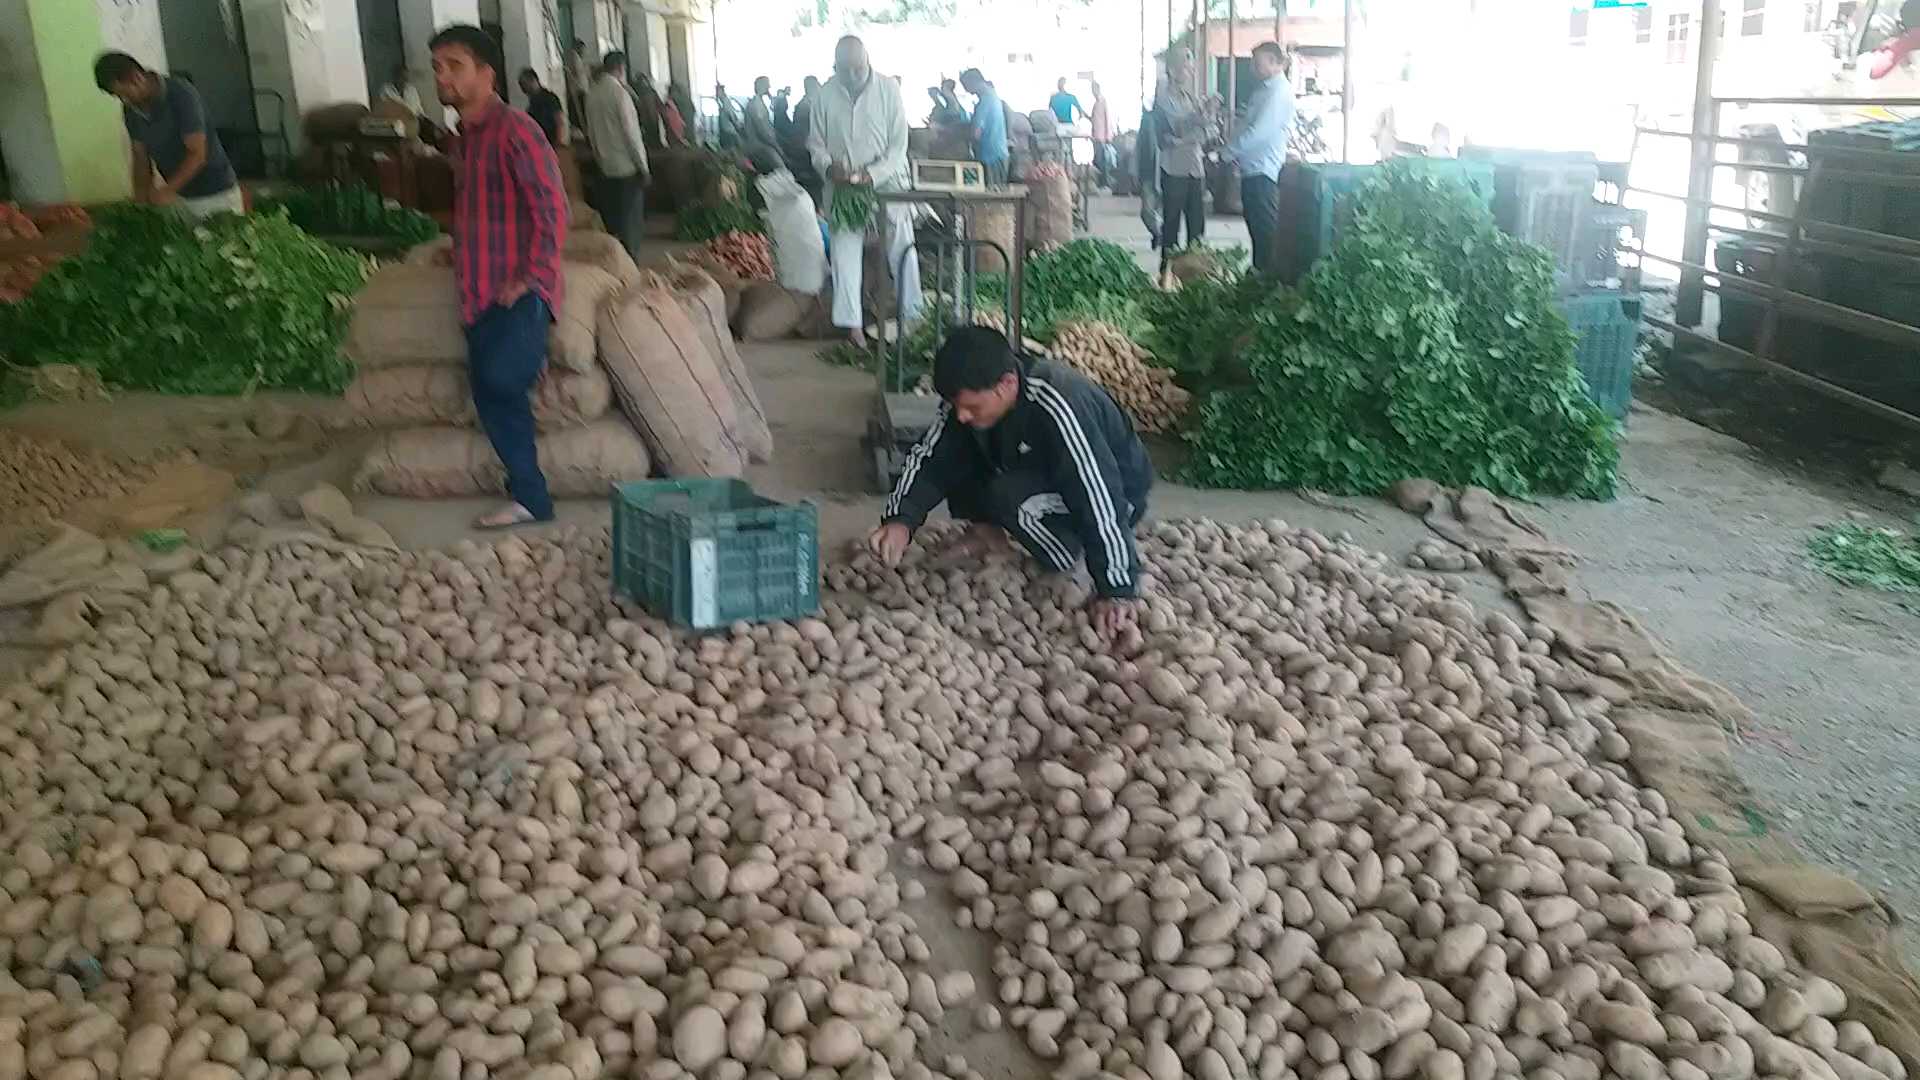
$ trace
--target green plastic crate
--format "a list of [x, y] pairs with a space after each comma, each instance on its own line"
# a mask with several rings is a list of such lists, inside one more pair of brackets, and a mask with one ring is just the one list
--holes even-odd
[[[1380, 165], [1290, 163], [1281, 171], [1279, 199], [1280, 232], [1283, 240], [1281, 277], [1289, 283], [1296, 283], [1319, 257], [1331, 251], [1337, 243], [1348, 197], [1376, 175]], [[1489, 208], [1494, 196], [1495, 167], [1490, 162], [1443, 158], [1400, 158], [1395, 162], [1439, 176], [1456, 178], [1466, 183]]]
[[1558, 306], [1576, 336], [1575, 355], [1576, 365], [1587, 384], [1592, 399], [1614, 418], [1624, 420], [1631, 403], [1636, 347], [1642, 302], [1639, 296], [1616, 293], [1593, 293], [1560, 298]]
[[818, 611], [820, 573], [817, 510], [811, 503], [783, 504], [757, 495], [747, 483], [729, 478], [633, 482], [616, 485], [613, 494], [613, 583], [616, 594], [628, 595], [656, 616], [692, 629], [711, 629], [737, 622], [806, 617]]

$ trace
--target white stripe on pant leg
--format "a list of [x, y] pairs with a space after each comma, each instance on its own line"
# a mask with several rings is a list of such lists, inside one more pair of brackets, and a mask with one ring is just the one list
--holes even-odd
[[1110, 585], [1119, 586], [1127, 583], [1128, 564], [1127, 547], [1119, 526], [1111, 497], [1085, 435], [1070, 406], [1055, 388], [1037, 380], [1028, 382], [1035, 398], [1055, 420], [1087, 490], [1098, 533], [1107, 551], [1108, 577]]
[[1072, 553], [1041, 521], [1047, 513], [1062, 513], [1066, 511], [1064, 500], [1055, 493], [1041, 493], [1030, 497], [1021, 504], [1017, 512], [1017, 518], [1020, 528], [1038, 543], [1053, 561], [1056, 569], [1065, 570], [1071, 568], [1077, 560]]

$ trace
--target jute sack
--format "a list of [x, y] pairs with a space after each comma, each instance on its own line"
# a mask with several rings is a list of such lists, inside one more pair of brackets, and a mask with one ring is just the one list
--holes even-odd
[[[419, 427], [385, 433], [364, 459], [353, 481], [357, 490], [404, 497], [449, 497], [506, 494], [506, 475], [486, 436], [477, 430], [447, 427]], [[538, 441], [538, 460], [553, 495], [563, 497], [605, 496], [612, 484], [647, 478], [651, 463], [645, 446], [626, 420], [616, 417], [542, 436]]]
[[737, 414], [727, 384], [684, 308], [669, 289], [645, 282], [618, 295], [601, 313], [600, 326], [603, 355], [620, 407], [637, 427], [664, 474], [676, 477], [740, 477], [746, 463], [736, 438]]
[[[727, 322], [731, 325], [740, 308], [743, 295], [751, 283], [743, 279], [709, 250], [703, 246], [686, 253], [682, 257], [686, 264], [697, 267], [715, 281], [724, 295]], [[681, 263], [681, 259], [668, 259], [664, 268], [670, 271]]]
[[1029, 223], [1027, 239], [1034, 251], [1045, 251], [1064, 245], [1073, 239], [1072, 190], [1068, 176], [1060, 175], [1028, 179], [1029, 195], [1028, 205]]
[[[478, 425], [467, 370], [461, 366], [440, 364], [392, 367], [362, 371], [345, 391], [348, 410], [361, 425], [373, 427], [397, 427], [423, 425], [449, 425], [472, 428]], [[551, 431], [583, 424], [603, 416], [611, 405], [611, 384], [603, 369], [579, 373], [547, 369], [537, 380], [529, 396], [538, 430]]]
[[744, 291], [739, 310], [733, 321], [733, 330], [741, 340], [755, 342], [782, 340], [793, 336], [805, 320], [810, 302], [817, 305], [818, 300], [792, 291], [774, 282], [757, 282]]
[[[467, 364], [466, 334], [460, 317], [457, 287], [451, 266], [403, 263], [380, 268], [357, 297], [347, 340], [348, 353], [362, 370], [413, 364]], [[596, 365], [595, 328], [600, 305], [621, 287], [619, 281], [607, 271], [580, 262], [563, 263], [563, 296], [549, 334], [548, 365], [562, 370], [585, 373]]]
[[[563, 241], [562, 256], [566, 262], [588, 264], [606, 271], [615, 277], [624, 288], [637, 282], [640, 270], [619, 240], [607, 233], [576, 228], [568, 233]], [[451, 257], [452, 239], [443, 236], [408, 249], [403, 262], [414, 265], [447, 265]]]
[[1006, 259], [1014, 254], [1015, 234], [1015, 205], [1006, 203], [982, 203], [973, 208], [973, 238], [982, 241], [991, 241], [994, 246], [982, 246], [975, 249], [976, 269], [982, 272], [1004, 273], [1007, 268]]
[[597, 330], [601, 308], [622, 290], [620, 282], [613, 274], [597, 267], [569, 261], [564, 266], [565, 284], [561, 306], [554, 314], [554, 321], [549, 340], [548, 366], [582, 373], [594, 370], [598, 363]]
[[386, 264], [376, 271], [356, 297], [347, 340], [348, 353], [362, 369], [405, 364], [466, 362], [467, 347], [454, 274], [449, 265]]
[[735, 344], [726, 316], [724, 294], [714, 279], [699, 269], [691, 266], [675, 266], [662, 276], [664, 285], [675, 294], [690, 318], [706, 350], [718, 365], [734, 404], [738, 423], [734, 430], [741, 448], [754, 464], [770, 461], [773, 451], [773, 439], [765, 411], [752, 384], [751, 376]]

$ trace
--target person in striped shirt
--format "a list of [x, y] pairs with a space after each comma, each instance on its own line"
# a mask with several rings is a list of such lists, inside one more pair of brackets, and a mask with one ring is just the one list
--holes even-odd
[[453, 24], [429, 42], [438, 98], [459, 113], [459, 131], [455, 145], [456, 177], [452, 259], [468, 341], [471, 388], [481, 425], [506, 471], [511, 502], [475, 521], [476, 528], [501, 528], [553, 519], [553, 505], [539, 464], [529, 392], [545, 364], [549, 328], [562, 297], [561, 248], [568, 225], [569, 206], [555, 153], [537, 122], [525, 112], [508, 106], [495, 91], [498, 62], [491, 38], [476, 26]]

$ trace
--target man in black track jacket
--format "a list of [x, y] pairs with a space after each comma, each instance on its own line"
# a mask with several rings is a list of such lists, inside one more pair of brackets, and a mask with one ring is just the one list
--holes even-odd
[[1053, 571], [1071, 571], [1084, 553], [1096, 594], [1090, 615], [1097, 630], [1110, 639], [1135, 622], [1140, 561], [1132, 531], [1144, 514], [1152, 479], [1151, 463], [1131, 421], [1103, 389], [1073, 370], [1017, 356], [1002, 334], [986, 327], [956, 329], [934, 359], [934, 384], [944, 401], [928, 434], [913, 452], [868, 546], [889, 566], [897, 564], [928, 514], [944, 501], [953, 516], [974, 526], [968, 545], [977, 549], [1008, 535]]

